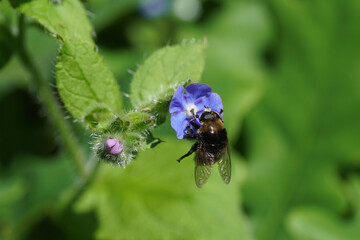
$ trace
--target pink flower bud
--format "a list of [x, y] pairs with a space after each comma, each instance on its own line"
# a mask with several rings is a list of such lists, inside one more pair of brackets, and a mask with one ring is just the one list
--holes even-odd
[[104, 144], [105, 149], [111, 154], [116, 155], [121, 153], [123, 149], [123, 147], [121, 143], [118, 139], [112, 138], [110, 138], [106, 140]]

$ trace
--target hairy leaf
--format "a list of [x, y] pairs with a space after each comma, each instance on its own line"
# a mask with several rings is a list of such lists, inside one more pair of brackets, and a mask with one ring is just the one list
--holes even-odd
[[206, 41], [197, 42], [185, 43], [181, 45], [165, 47], [152, 54], [139, 68], [136, 72], [132, 80], [131, 87], [131, 101], [134, 107], [137, 108], [154, 104], [155, 102], [168, 99], [174, 91], [173, 89], [179, 85], [184, 83], [189, 79], [194, 82], [200, 81], [201, 75], [204, 68], [205, 60], [205, 55]]
[[139, 153], [138, 159], [125, 169], [102, 166], [97, 177], [75, 206], [76, 212], [82, 213], [95, 210], [99, 220], [99, 226], [96, 232], [96, 238], [105, 239], [115, 237], [121, 239], [220, 239], [249, 239], [244, 222], [239, 210], [239, 181], [242, 175], [242, 169], [237, 162], [238, 158], [234, 156], [233, 180], [229, 185], [224, 184], [217, 171], [213, 172], [208, 182], [201, 190], [196, 187], [194, 180], [194, 162], [190, 157], [179, 164], [175, 161], [176, 157], [187, 151], [190, 145], [183, 141], [177, 141], [168, 137], [161, 137], [167, 140], [154, 150]]
[[38, 22], [42, 25], [49, 31], [57, 36], [64, 41], [71, 41], [74, 36], [80, 38], [89, 42], [89, 43], [93, 43], [92, 36], [92, 28], [88, 20], [84, 9], [80, 1], [76, 0], [48, 1], [50, 0], [37, 0], [28, 2], [27, 2], [19, 6], [19, 10], [28, 16], [32, 18]]
[[84, 118], [96, 108], [106, 108], [116, 113], [122, 109], [122, 101], [119, 89], [115, 80], [111, 73], [105, 64], [103, 60], [95, 50], [89, 43], [78, 38], [74, 37], [71, 41], [67, 42], [61, 47], [56, 68], [57, 86], [61, 97], [66, 107], [75, 118], [82, 119]]

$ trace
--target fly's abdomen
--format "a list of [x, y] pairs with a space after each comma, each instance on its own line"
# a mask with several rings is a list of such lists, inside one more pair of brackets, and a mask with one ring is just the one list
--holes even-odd
[[207, 144], [208, 145], [220, 145], [220, 146], [224, 144], [226, 145], [228, 140], [227, 139], [227, 134], [225, 129], [220, 129], [222, 130], [214, 131], [204, 132], [200, 133], [200, 135], [202, 142]]
[[226, 149], [228, 143], [227, 134], [225, 129], [224, 129], [212, 132], [204, 132], [200, 135], [203, 146], [207, 151], [215, 155], [220, 155], [223, 151], [223, 149]]

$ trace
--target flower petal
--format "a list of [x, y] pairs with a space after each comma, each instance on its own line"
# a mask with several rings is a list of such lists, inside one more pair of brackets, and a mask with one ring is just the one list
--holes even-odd
[[198, 83], [191, 83], [193, 84], [189, 84], [186, 88], [187, 103], [193, 103], [199, 98], [205, 96], [209, 96], [211, 93], [211, 87], [206, 84]]
[[172, 128], [176, 131], [178, 140], [179, 139], [182, 139], [184, 135], [184, 131], [189, 123], [189, 120], [186, 119], [186, 114], [182, 112], [176, 112], [171, 115], [171, 124]]
[[211, 95], [207, 98], [208, 102], [207, 106], [213, 111], [220, 113], [221, 109], [223, 109], [223, 106], [222, 101], [220, 97], [217, 93], [211, 93]]
[[197, 113], [195, 114], [200, 115], [204, 110], [206, 108], [204, 107], [209, 105], [209, 102], [208, 97], [204, 96], [202, 97], [201, 97], [195, 100], [194, 105], [195, 105], [197, 109]]
[[170, 113], [181, 112], [185, 107], [186, 101], [184, 95], [184, 87], [181, 85], [180, 85], [175, 92], [172, 99], [170, 104], [169, 111]]

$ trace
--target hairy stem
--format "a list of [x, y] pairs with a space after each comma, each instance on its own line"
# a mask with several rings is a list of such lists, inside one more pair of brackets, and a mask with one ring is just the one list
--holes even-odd
[[19, 33], [17, 37], [17, 48], [18, 54], [23, 65], [29, 72], [31, 77], [37, 93], [44, 107], [50, 116], [51, 116], [52, 122], [57, 131], [60, 136], [64, 146], [70, 155], [79, 175], [83, 178], [86, 178], [88, 174], [85, 167], [85, 155], [81, 149], [78, 143], [75, 139], [73, 132], [70, 125], [66, 120], [64, 115], [55, 97], [52, 93], [50, 86], [45, 82], [40, 73], [38, 69], [35, 65], [26, 49], [25, 44], [25, 22], [24, 16], [22, 13], [19, 17]]

